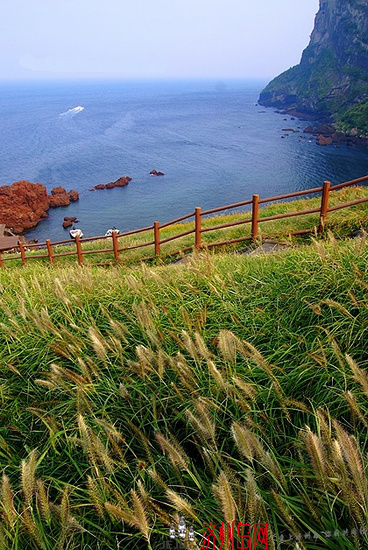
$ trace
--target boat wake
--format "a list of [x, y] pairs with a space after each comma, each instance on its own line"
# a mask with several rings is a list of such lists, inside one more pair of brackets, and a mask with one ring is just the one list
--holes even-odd
[[73, 116], [83, 111], [85, 107], [81, 106], [77, 106], [73, 108], [72, 108], [65, 112], [60, 114], [59, 116]]

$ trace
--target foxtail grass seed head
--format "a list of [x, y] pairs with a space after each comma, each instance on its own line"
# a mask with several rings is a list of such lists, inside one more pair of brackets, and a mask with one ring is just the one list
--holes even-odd
[[44, 483], [42, 479], [37, 479], [37, 502], [41, 515], [46, 522], [50, 524], [51, 518], [51, 510], [47, 490]]
[[219, 332], [218, 339], [218, 346], [223, 359], [233, 365], [236, 361], [236, 355], [239, 348], [241, 344], [239, 340], [230, 330], [223, 329]]
[[211, 376], [214, 380], [219, 389], [224, 390], [222, 391], [227, 391], [227, 384], [221, 373], [217, 368], [215, 364], [212, 360], [208, 359], [207, 362], [208, 369]]
[[35, 490], [36, 482], [35, 475], [37, 463], [37, 451], [33, 450], [30, 454], [28, 458], [22, 461], [21, 466], [21, 477], [22, 487], [25, 503], [28, 507], [31, 503]]
[[171, 503], [174, 508], [186, 516], [190, 517], [199, 523], [199, 521], [194, 509], [187, 499], [181, 497], [178, 493], [171, 489], [168, 489], [166, 493], [168, 499]]
[[182, 338], [183, 347], [195, 361], [199, 361], [199, 357], [196, 344], [193, 341], [189, 335], [185, 330], [182, 330], [181, 334]]
[[306, 430], [304, 436], [305, 444], [315, 471], [316, 476], [319, 480], [324, 486], [327, 476], [327, 466], [328, 462], [325, 449], [323, 444], [321, 440], [314, 434], [307, 425]]
[[17, 517], [17, 512], [14, 505], [14, 495], [8, 476], [4, 473], [2, 477], [1, 490], [1, 500], [0, 504], [1, 514], [8, 526], [12, 529], [16, 523]]
[[106, 361], [107, 356], [107, 352], [108, 352], [106, 344], [102, 336], [94, 327], [90, 327], [88, 333], [93, 346], [93, 348], [97, 356], [101, 361], [105, 363]]
[[100, 494], [100, 492], [96, 482], [91, 476], [87, 476], [87, 482], [88, 494], [94, 506], [97, 513], [101, 518], [104, 516], [105, 510], [104, 504]]
[[217, 483], [213, 485], [213, 490], [215, 495], [217, 499], [221, 505], [222, 514], [224, 518], [225, 522], [230, 523], [236, 520], [237, 514], [237, 509], [230, 482], [226, 474], [222, 471], [219, 475], [217, 479]]
[[346, 359], [349, 366], [357, 383], [359, 383], [362, 388], [365, 395], [368, 396], [368, 374], [358, 366], [358, 365], [350, 355], [346, 354]]
[[161, 433], [157, 432], [155, 436], [160, 447], [164, 454], [168, 454], [167, 455], [171, 463], [181, 469], [186, 470], [188, 467], [188, 458], [183, 448], [178, 442], [174, 440], [173, 436], [170, 436], [170, 439], [164, 437]]

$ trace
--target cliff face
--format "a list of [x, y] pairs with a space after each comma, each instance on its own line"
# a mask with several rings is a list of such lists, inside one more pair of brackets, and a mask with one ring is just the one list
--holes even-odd
[[368, 0], [320, 0], [320, 8], [315, 20], [315, 24], [308, 47], [303, 52], [300, 64], [291, 68], [274, 79], [261, 93], [259, 102], [263, 105], [292, 109], [323, 118], [329, 117], [336, 122], [339, 130], [368, 136]]

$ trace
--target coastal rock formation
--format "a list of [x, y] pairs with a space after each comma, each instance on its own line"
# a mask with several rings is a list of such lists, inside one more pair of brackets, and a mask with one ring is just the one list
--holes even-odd
[[0, 222], [11, 228], [16, 233], [20, 233], [27, 229], [34, 227], [42, 219], [48, 216], [47, 211], [49, 207], [49, 196], [48, 198], [46, 187], [39, 183], [31, 183], [27, 181], [18, 181], [9, 186], [0, 186]]
[[317, 136], [317, 144], [321, 146], [324, 146], [329, 145], [333, 143], [333, 138], [330, 136], [325, 136], [321, 134], [320, 134], [318, 135]]
[[132, 178], [128, 177], [120, 177], [119, 179], [113, 182], [110, 182], [106, 184], [98, 184], [94, 186], [92, 190], [98, 190], [111, 189], [117, 187], [122, 187], [128, 185], [131, 180], [132, 182]]
[[259, 103], [263, 105], [287, 109], [288, 114], [303, 113], [311, 118], [330, 119], [335, 123], [335, 129], [352, 137], [368, 137], [368, 5], [366, 0], [320, 0], [320, 8], [317, 14], [309, 46], [303, 52], [300, 64], [291, 68], [274, 79], [261, 93]]
[[63, 187], [59, 186], [52, 189], [51, 194], [49, 198], [49, 207], [54, 208], [62, 206], [69, 206], [70, 202], [79, 201], [79, 194], [77, 191], [71, 190], [68, 193]]
[[155, 176], [164, 176], [165, 174], [163, 172], [155, 170], [152, 170], [150, 173], [150, 175]]
[[70, 190], [68, 193], [68, 194], [70, 201], [71, 202], [75, 202], [79, 200], [79, 192], [78, 192], [74, 190]]
[[20, 233], [37, 225], [39, 221], [48, 216], [47, 210], [51, 207], [66, 206], [79, 199], [79, 193], [75, 191], [66, 192], [63, 187], [57, 187], [53, 189], [50, 196], [47, 194], [47, 190], [45, 186], [39, 183], [33, 183], [21, 180], [10, 185], [0, 187], [0, 223], [5, 224], [6, 228], [11, 228], [14, 233]]
[[64, 217], [63, 225], [64, 229], [65, 229], [72, 226], [74, 224], [72, 223], [77, 223], [79, 220], [78, 221], [76, 217]]

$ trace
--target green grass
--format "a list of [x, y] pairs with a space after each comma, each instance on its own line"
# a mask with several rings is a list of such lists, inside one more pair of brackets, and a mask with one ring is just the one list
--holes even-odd
[[[331, 229], [336, 236], [341, 236], [368, 224], [368, 203], [363, 203], [352, 207], [333, 212], [328, 215], [327, 228]], [[319, 213], [309, 215], [259, 223], [259, 236], [282, 234], [287, 240], [289, 232], [305, 229], [317, 228], [319, 221]], [[260, 210], [260, 217], [264, 217], [320, 207], [320, 196], [310, 199], [302, 199], [286, 202], [277, 202], [269, 204]], [[249, 236], [251, 229], [249, 224], [203, 233], [202, 239], [203, 245]], [[83, 250], [87, 251], [110, 248], [112, 252], [100, 254], [89, 254], [84, 256], [83, 260], [86, 265], [94, 265], [113, 262], [112, 241], [108, 239], [93, 242], [83, 243]], [[368, 187], [352, 187], [330, 193], [329, 205], [332, 206], [368, 196]], [[152, 245], [120, 253], [119, 263], [123, 265], [133, 265], [145, 258], [154, 256], [154, 246]], [[194, 233], [176, 240], [161, 245], [161, 258], [157, 259], [156, 263], [162, 261], [165, 257], [181, 249], [194, 246]], [[247, 219], [251, 216], [250, 211], [244, 212], [238, 212], [215, 217], [204, 217], [202, 227], [204, 228]], [[126, 247], [153, 241], [153, 230], [146, 233], [119, 238], [119, 247]], [[193, 222], [170, 226], [161, 230], [160, 236], [162, 240], [195, 228]], [[77, 262], [77, 256], [68, 256], [61, 258], [55, 258], [55, 265], [64, 266]], [[3, 255], [14, 260], [4, 262], [5, 267], [19, 267], [21, 263], [20, 254]], [[76, 249], [73, 245], [55, 247], [55, 253], [69, 252]], [[246, 242], [229, 246], [226, 250], [239, 250], [252, 244]], [[47, 253], [45, 249], [27, 253], [27, 258], [40, 253]], [[30, 259], [30, 261], [41, 262], [47, 265], [49, 260]], [[289, 238], [288, 242], [295, 243], [300, 242], [299, 238]]]
[[[367, 523], [368, 380], [366, 372], [368, 355], [368, 247], [365, 239], [337, 241], [331, 236], [278, 254], [257, 257], [225, 254], [193, 256], [187, 263], [167, 266], [117, 266], [107, 270], [93, 266], [50, 269], [36, 262], [21, 269], [0, 269], [0, 467], [3, 474], [0, 504], [0, 548], [20, 549], [158, 549], [167, 537], [168, 525], [182, 514], [195, 526], [197, 546], [201, 548], [202, 523], [268, 521], [272, 539], [268, 548], [296, 548], [292, 543], [280, 543], [281, 533], [320, 533], [321, 539], [302, 540], [299, 548], [367, 549], [368, 537], [351, 535], [351, 530]], [[328, 537], [327, 531], [349, 529], [349, 537]]]

